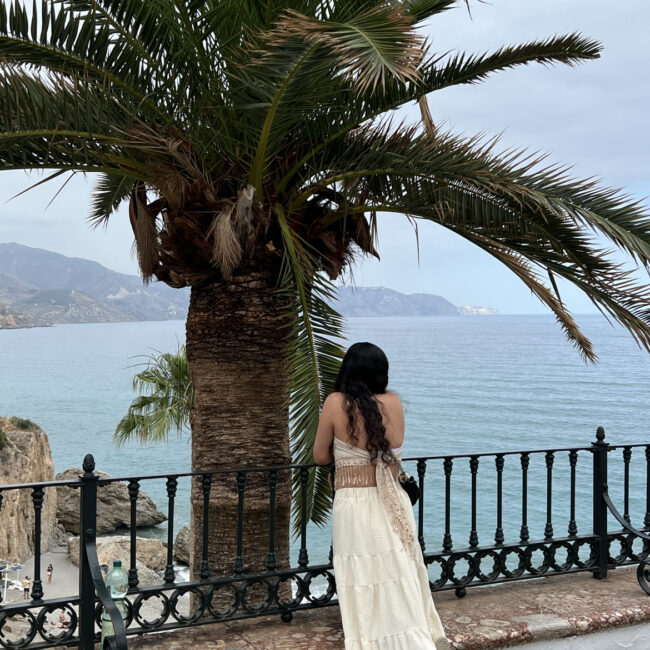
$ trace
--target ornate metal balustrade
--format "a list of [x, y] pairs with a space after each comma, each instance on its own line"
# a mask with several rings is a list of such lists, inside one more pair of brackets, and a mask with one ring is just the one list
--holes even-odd
[[[310, 563], [306, 523], [301, 526], [296, 566], [278, 567], [275, 530], [276, 490], [281, 476], [298, 475], [296, 497], [304, 514], [311, 465], [240, 468], [159, 476], [100, 478], [95, 474], [93, 456], [87, 456], [79, 480], [17, 485], [0, 485], [0, 508], [15, 490], [30, 490], [34, 512], [34, 567], [31, 600], [5, 603], [0, 600], [0, 648], [76, 647], [90, 650], [99, 639], [99, 625], [103, 606], [109, 611], [116, 635], [105, 641], [104, 650], [126, 650], [128, 636], [276, 613], [288, 622], [296, 611], [336, 604], [335, 578], [330, 560], [319, 564]], [[465, 595], [467, 587], [588, 570], [598, 579], [605, 578], [609, 569], [626, 564], [639, 564], [637, 575], [642, 588], [650, 595], [650, 535], [630, 524], [630, 467], [633, 452], [643, 450], [645, 457], [645, 511], [642, 529], [650, 531], [650, 443], [619, 446], [606, 444], [604, 431], [599, 427], [596, 441], [587, 447], [577, 447], [407, 458], [403, 465], [415, 468], [422, 494], [416, 510], [418, 537], [429, 570], [432, 590], [454, 589], [459, 598]], [[203, 551], [198, 579], [177, 582], [173, 562], [175, 500], [179, 478], [199, 483], [206, 511], [215, 480], [234, 482], [239, 513], [236, 523], [237, 548], [230, 576], [215, 577], [208, 560], [209, 520], [202, 521]], [[69, 597], [46, 599], [41, 578], [41, 513], [46, 492], [62, 485], [81, 490], [80, 509], [79, 592]], [[122, 623], [118, 610], [104, 586], [96, 552], [97, 491], [115, 481], [126, 482], [130, 499], [130, 556], [127, 619]], [[136, 528], [138, 496], [142, 482], [162, 479], [166, 482], [168, 510], [167, 563], [160, 586], [140, 586], [138, 577]], [[268, 480], [269, 530], [260, 532], [268, 538], [268, 555], [265, 572], [246, 573], [243, 527], [247, 483], [250, 474], [263, 475]], [[532, 486], [545, 492], [545, 521], [542, 535], [536, 539], [529, 530], [530, 462], [544, 460], [545, 484]], [[469, 527], [466, 546], [453, 541], [452, 516], [453, 481], [463, 469], [470, 473], [465, 489]], [[520, 520], [517, 540], [509, 543], [504, 532], [504, 473], [516, 472]], [[577, 489], [577, 470], [589, 456], [590, 492], [593, 515], [590, 531], [579, 534], [576, 516], [577, 499], [585, 494]], [[494, 541], [483, 545], [479, 541], [479, 500], [494, 482]], [[620, 450], [623, 458], [623, 515], [615, 507], [608, 490], [608, 457]], [[434, 502], [437, 516], [444, 525], [440, 548], [427, 549], [435, 543], [425, 527], [427, 508]], [[555, 498], [569, 496], [566, 535], [556, 535], [557, 523], [553, 518]], [[554, 479], [554, 470], [568, 461], [569, 493], [565, 495]], [[63, 611], [69, 625], [62, 629], [54, 625]], [[608, 511], [623, 528], [609, 530]], [[434, 478], [443, 486], [436, 494], [431, 486]], [[613, 554], [613, 545], [620, 544], [620, 553]], [[635, 539], [643, 548], [634, 550]]]

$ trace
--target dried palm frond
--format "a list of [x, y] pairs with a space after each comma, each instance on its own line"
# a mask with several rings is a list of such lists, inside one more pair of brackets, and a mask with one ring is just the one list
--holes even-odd
[[422, 120], [425, 127], [425, 130], [430, 139], [434, 139], [436, 135], [436, 129], [430, 111], [428, 103], [426, 96], [422, 96], [418, 99], [418, 103], [420, 108]]
[[145, 282], [149, 282], [159, 267], [158, 234], [156, 223], [156, 213], [148, 207], [145, 185], [139, 182], [132, 191], [129, 206], [129, 216], [132, 229], [134, 234], [138, 263]]
[[241, 248], [246, 252], [250, 252], [255, 242], [255, 238], [256, 230], [254, 226], [254, 217], [255, 187], [249, 184], [246, 187], [238, 191], [238, 197], [234, 207], [233, 221], [233, 225], [239, 239]]
[[403, 82], [418, 82], [418, 67], [424, 56], [424, 39], [416, 31], [413, 19], [404, 13], [399, 5], [384, 4], [350, 17], [340, 22], [319, 20], [289, 9], [268, 37], [268, 45], [281, 45], [289, 37], [304, 38], [308, 43], [323, 46], [335, 54], [344, 74], [354, 85], [360, 93], [375, 92], [378, 86], [385, 90], [388, 77]]

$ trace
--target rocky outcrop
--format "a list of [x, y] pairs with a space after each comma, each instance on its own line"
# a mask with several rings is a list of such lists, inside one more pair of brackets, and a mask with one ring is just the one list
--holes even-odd
[[[11, 484], [52, 481], [54, 477], [54, 467], [48, 437], [38, 426], [28, 420], [13, 417], [0, 419], [0, 429], [5, 433], [7, 442], [0, 451], [0, 484]], [[34, 554], [34, 528], [35, 514], [31, 489], [4, 491], [0, 511], [0, 558], [12, 561], [22, 562]], [[49, 546], [56, 522], [57, 494], [55, 488], [45, 489], [41, 515], [41, 549], [46, 550]]]
[[50, 549], [55, 548], [66, 547], [69, 539], [70, 535], [57, 520], [56, 525], [52, 533], [50, 540]]
[[178, 562], [189, 565], [190, 561], [190, 531], [189, 527], [185, 526], [178, 533], [175, 540], [173, 549], [174, 559]]
[[[136, 564], [140, 586], [146, 586], [160, 584], [164, 581], [157, 573], [165, 570], [167, 559], [167, 550], [160, 540], [137, 537], [136, 546], [137, 557]], [[97, 539], [97, 553], [100, 565], [106, 565], [110, 569], [115, 560], [121, 560], [123, 568], [128, 572], [130, 565], [130, 536], [110, 536]], [[79, 537], [71, 537], [68, 541], [68, 552], [73, 563], [78, 566], [79, 558]]]
[[[120, 528], [128, 528], [130, 524], [130, 499], [127, 484], [117, 482], [101, 486], [98, 490], [97, 519], [97, 534], [104, 534], [113, 532]], [[79, 534], [79, 507], [80, 497], [79, 490], [66, 487], [58, 487], [58, 508], [57, 517], [62, 526], [70, 533]], [[140, 489], [137, 502], [137, 527], [156, 525], [166, 520], [166, 516], [157, 509], [155, 503]], [[84, 471], [79, 468], [71, 468], [57, 475], [56, 480], [64, 480], [77, 479]], [[103, 478], [109, 478], [108, 474], [96, 471], [97, 475]]]

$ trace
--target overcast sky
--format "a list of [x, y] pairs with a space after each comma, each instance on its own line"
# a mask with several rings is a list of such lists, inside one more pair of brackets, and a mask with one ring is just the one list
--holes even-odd
[[[608, 186], [621, 187], [640, 199], [650, 195], [650, 129], [648, 122], [650, 91], [648, 68], [650, 61], [650, 1], [628, 0], [617, 3], [601, 0], [491, 0], [490, 4], [472, 1], [472, 19], [462, 4], [432, 21], [427, 31], [435, 51], [464, 50], [483, 53], [501, 46], [577, 31], [601, 41], [605, 48], [602, 57], [574, 68], [531, 65], [499, 73], [478, 86], [465, 86], [442, 91], [429, 97], [433, 120], [463, 134], [502, 133], [503, 146], [525, 147], [549, 153], [552, 161], [573, 164], [577, 177], [599, 176]], [[379, 246], [382, 262], [363, 261], [352, 270], [358, 286], [386, 286], [405, 293], [424, 292], [440, 294], [456, 304], [487, 305], [506, 313], [544, 313], [544, 308], [512, 274], [486, 254], [441, 228], [424, 222], [420, 228], [420, 263], [418, 267], [414, 233], [402, 216], [380, 216]], [[74, 178], [48, 208], [48, 203], [59, 187], [50, 183], [10, 201], [10, 197], [34, 182], [23, 172], [0, 173], [0, 242], [14, 242], [98, 261], [117, 272], [138, 273], [131, 252], [133, 239], [125, 208], [113, 217], [107, 229], [91, 230], [86, 223], [92, 179]], [[563, 287], [563, 296], [576, 313], [593, 312], [593, 306], [579, 291]], [[405, 109], [416, 118], [418, 113], [412, 106]]]

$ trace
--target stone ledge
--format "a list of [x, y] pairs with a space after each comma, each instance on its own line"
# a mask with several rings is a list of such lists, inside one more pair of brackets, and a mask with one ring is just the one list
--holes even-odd
[[[636, 579], [636, 566], [612, 570], [607, 580], [594, 580], [588, 572], [469, 589], [465, 598], [457, 599], [453, 592], [434, 593], [434, 599], [452, 646], [457, 650], [488, 650], [587, 633], [598, 630], [650, 621], [650, 599], [641, 589]], [[129, 648], [153, 648], [163, 650], [341, 650], [344, 646], [338, 608], [334, 606], [306, 612], [297, 612], [291, 624], [283, 624], [277, 616], [191, 628], [163, 634], [154, 634], [129, 641]]]

